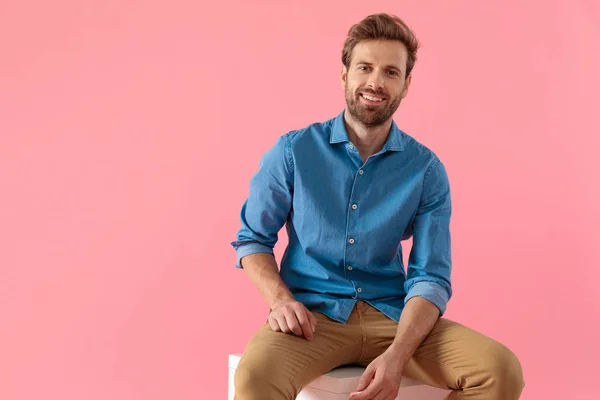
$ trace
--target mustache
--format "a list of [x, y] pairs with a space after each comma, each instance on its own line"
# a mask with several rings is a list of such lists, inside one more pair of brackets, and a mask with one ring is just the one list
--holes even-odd
[[363, 94], [367, 94], [377, 96], [386, 97], [387, 99], [387, 93], [386, 93], [382, 90], [374, 91], [376, 90], [367, 89], [357, 90], [357, 95], [362, 93]]

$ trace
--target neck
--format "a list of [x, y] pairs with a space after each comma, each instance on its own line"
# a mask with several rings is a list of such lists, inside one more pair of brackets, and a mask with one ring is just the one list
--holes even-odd
[[380, 151], [385, 143], [389, 135], [392, 123], [392, 117], [380, 125], [374, 126], [367, 126], [358, 121], [346, 110], [344, 114], [344, 119], [347, 132], [350, 140], [355, 145], [364, 162], [370, 156]]

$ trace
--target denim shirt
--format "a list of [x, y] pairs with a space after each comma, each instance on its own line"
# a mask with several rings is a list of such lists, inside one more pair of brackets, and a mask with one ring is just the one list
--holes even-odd
[[[450, 228], [451, 204], [449, 180], [444, 166], [433, 152], [399, 129], [394, 121], [383, 149], [363, 162], [356, 148], [349, 140], [342, 112], [335, 118], [286, 133], [262, 156], [258, 170], [251, 179], [249, 194], [241, 209], [241, 228], [232, 244], [237, 254], [237, 267], [242, 268], [241, 257], [260, 252], [272, 254], [281, 228], [286, 225], [288, 243], [280, 264], [280, 276], [296, 299], [310, 310], [322, 313], [334, 320], [345, 323], [358, 299], [368, 303], [398, 323], [405, 302], [416, 296], [421, 296], [436, 305], [442, 315], [451, 296], [451, 251]], [[403, 261], [401, 241], [412, 237], [413, 241], [406, 269]]]

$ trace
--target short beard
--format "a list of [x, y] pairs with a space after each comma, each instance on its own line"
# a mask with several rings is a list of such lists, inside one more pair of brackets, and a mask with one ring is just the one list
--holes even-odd
[[387, 107], [382, 108], [377, 111], [374, 111], [375, 107], [372, 107], [358, 104], [360, 100], [358, 90], [355, 95], [347, 90], [345, 94], [347, 107], [350, 114], [356, 121], [367, 127], [374, 127], [382, 125], [391, 118], [398, 108], [401, 100], [400, 97], [389, 99], [387, 101], [391, 101]]

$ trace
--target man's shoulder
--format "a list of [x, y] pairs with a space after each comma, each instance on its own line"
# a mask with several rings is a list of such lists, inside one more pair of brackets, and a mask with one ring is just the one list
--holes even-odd
[[404, 138], [403, 143], [404, 141], [405, 150], [411, 153], [412, 157], [416, 157], [421, 158], [425, 160], [432, 161], [440, 161], [436, 152], [422, 142], [405, 132], [400, 131]]
[[303, 126], [289, 131], [281, 136], [291, 145], [309, 141], [318, 141], [329, 140], [335, 117], [327, 120], [315, 122]]

